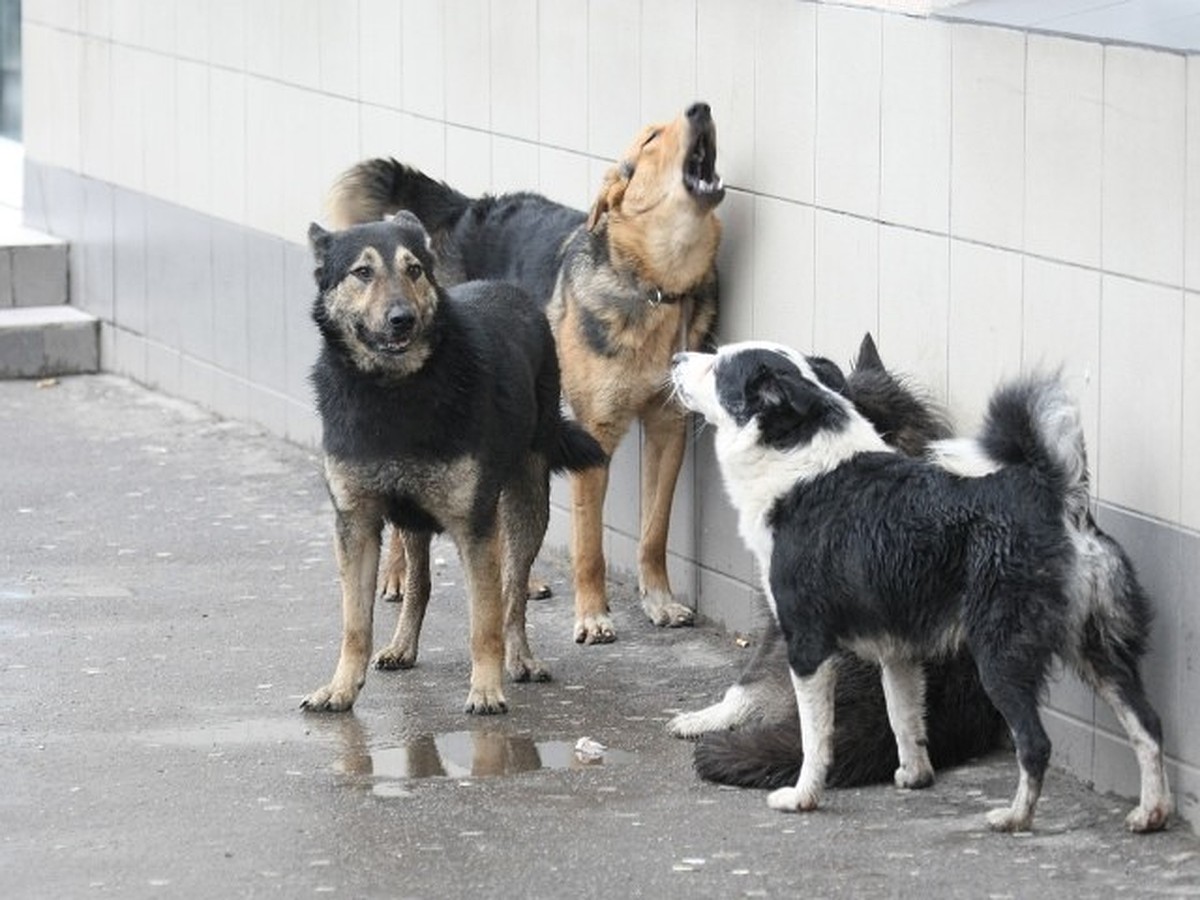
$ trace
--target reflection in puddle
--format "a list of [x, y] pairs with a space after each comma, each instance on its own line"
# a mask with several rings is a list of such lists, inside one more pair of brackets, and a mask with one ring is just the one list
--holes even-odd
[[[635, 757], [629, 752], [604, 748], [602, 752], [578, 753], [574, 743], [563, 741], [535, 742], [532, 738], [492, 731], [463, 731], [436, 735], [422, 735], [400, 746], [371, 749], [363, 748], [361, 753], [348, 753], [334, 765], [341, 773], [367, 775], [390, 780], [435, 777], [480, 777], [510, 775], [542, 769], [568, 770], [631, 763]], [[397, 791], [380, 792], [376, 791], [394, 797]]]

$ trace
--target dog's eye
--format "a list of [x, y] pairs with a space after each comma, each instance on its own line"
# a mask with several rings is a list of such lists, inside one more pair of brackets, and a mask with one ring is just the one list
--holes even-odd
[[364, 283], [370, 281], [374, 273], [373, 269], [369, 266], [364, 265], [352, 269], [350, 274]]
[[659, 137], [662, 131], [655, 129], [657, 130], [652, 131], [643, 144], [643, 148], [647, 147]]
[[422, 276], [424, 271], [422, 266], [417, 263], [409, 263], [405, 269], [405, 273], [408, 278], [413, 281], [417, 280]]

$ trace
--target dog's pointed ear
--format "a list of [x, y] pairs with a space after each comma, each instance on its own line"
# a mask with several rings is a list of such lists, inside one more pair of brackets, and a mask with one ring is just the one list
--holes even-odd
[[819, 381], [831, 390], [843, 394], [847, 383], [844, 374], [838, 365], [825, 357], [808, 357], [807, 362]]
[[853, 370], [857, 372], [868, 371], [885, 372], [886, 370], [871, 334], [867, 332], [864, 336], [860, 345], [857, 356], [853, 364]]
[[319, 267], [323, 265], [331, 238], [331, 233], [323, 228], [317, 222], [311, 222], [308, 231], [308, 238], [311, 249]]
[[590, 209], [586, 225], [588, 231], [594, 231], [604, 215], [612, 209], [619, 207], [632, 174], [632, 166], [624, 161], [608, 169], [596, 199]]

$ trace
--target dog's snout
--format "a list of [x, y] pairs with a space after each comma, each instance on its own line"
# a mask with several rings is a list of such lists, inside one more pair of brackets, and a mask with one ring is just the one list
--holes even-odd
[[686, 117], [691, 121], [701, 124], [711, 119], [711, 110], [709, 105], [704, 102], [696, 102], [686, 110]]
[[394, 333], [403, 334], [412, 330], [416, 318], [415, 313], [410, 307], [394, 304], [389, 309], [387, 315], [388, 324]]

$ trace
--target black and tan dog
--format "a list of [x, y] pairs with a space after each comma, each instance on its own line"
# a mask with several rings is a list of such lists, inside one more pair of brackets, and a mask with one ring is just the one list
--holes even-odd
[[330, 683], [309, 694], [301, 705], [312, 710], [348, 710], [363, 685], [372, 646], [372, 616], [384, 521], [400, 528], [409, 562], [403, 606], [392, 642], [374, 658], [377, 668], [408, 668], [416, 661], [419, 635], [430, 591], [429, 548], [432, 532], [449, 532], [463, 561], [470, 603], [471, 684], [465, 710], [478, 714], [505, 711], [502, 666], [517, 680], [545, 680], [550, 676], [529, 650], [525, 626], [526, 583], [548, 522], [549, 472], [603, 464], [606, 458], [594, 439], [561, 414], [559, 372], [552, 334], [539, 306], [515, 285], [478, 281], [445, 291], [438, 285], [429, 237], [416, 217], [401, 212], [393, 218], [330, 233], [314, 223], [310, 230], [318, 292], [312, 312], [324, 342], [312, 374], [322, 421], [326, 479], [336, 513], [336, 550], [342, 590], [343, 636], [337, 668]]
[[[721, 229], [714, 211], [725, 193], [716, 170], [716, 132], [708, 105], [696, 103], [671, 122], [647, 127], [607, 175], [588, 214], [528, 192], [471, 198], [392, 159], [371, 159], [354, 166], [337, 182], [330, 196], [330, 220], [341, 226], [372, 221], [402, 208], [415, 213], [429, 230], [440, 260], [438, 274], [444, 284], [482, 278], [518, 283], [544, 305], [556, 337], [564, 394], [576, 418], [610, 456], [636, 419], [643, 431], [639, 581], [644, 611], [657, 625], [690, 625], [694, 611], [674, 599], [665, 567], [670, 507], [685, 448], [685, 417], [665, 385], [672, 353], [704, 344], [715, 322], [717, 307], [716, 259]], [[606, 466], [581, 471], [573, 477], [573, 556], [576, 601], [575, 640], [588, 643], [614, 640], [605, 590], [602, 513], [608, 478]], [[398, 589], [404, 560], [395, 538], [386, 579], [391, 590]]]

